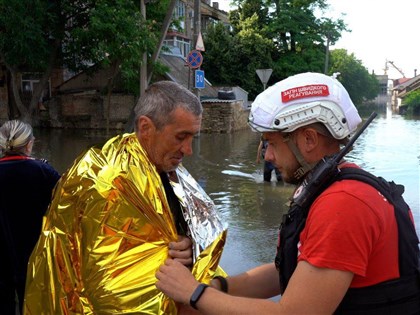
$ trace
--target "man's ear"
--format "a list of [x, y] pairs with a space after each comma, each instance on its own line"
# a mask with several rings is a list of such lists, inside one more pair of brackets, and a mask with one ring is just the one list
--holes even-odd
[[155, 130], [155, 126], [151, 119], [149, 117], [145, 116], [140, 116], [137, 121], [137, 130], [140, 135], [146, 136], [150, 134], [150, 132], [154, 131]]
[[319, 142], [320, 141], [318, 132], [315, 129], [311, 128], [306, 128], [304, 129], [303, 129], [301, 134], [302, 142], [306, 152], [310, 152], [315, 148], [318, 146]]

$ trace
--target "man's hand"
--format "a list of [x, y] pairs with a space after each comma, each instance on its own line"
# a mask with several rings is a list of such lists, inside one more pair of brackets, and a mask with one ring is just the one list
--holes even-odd
[[190, 298], [196, 288], [198, 287], [199, 283], [194, 277], [191, 273], [191, 271], [183, 265], [178, 262], [171, 259], [167, 259], [160, 267], [155, 277], [159, 280], [156, 283], [156, 287], [166, 295], [178, 302], [180, 302], [189, 305]]
[[185, 236], [178, 236], [178, 241], [169, 243], [169, 249], [170, 247], [169, 253], [170, 257], [186, 266], [191, 266], [193, 262], [192, 253], [192, 242], [190, 238]]

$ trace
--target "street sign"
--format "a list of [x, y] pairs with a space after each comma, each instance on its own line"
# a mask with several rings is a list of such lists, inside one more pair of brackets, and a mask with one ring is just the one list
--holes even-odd
[[205, 49], [203, 39], [201, 33], [201, 31], [198, 35], [195, 49], [199, 51], [205, 51]]
[[200, 67], [203, 61], [203, 58], [199, 50], [193, 50], [191, 51], [190, 51], [187, 57], [187, 62], [189, 67], [193, 69], [198, 68]]
[[263, 84], [264, 88], [264, 90], [266, 89], [266, 85], [272, 73], [272, 69], [257, 69], [256, 72], [258, 76]]
[[205, 80], [204, 71], [202, 70], [195, 70], [195, 88], [200, 89], [204, 89], [205, 87]]

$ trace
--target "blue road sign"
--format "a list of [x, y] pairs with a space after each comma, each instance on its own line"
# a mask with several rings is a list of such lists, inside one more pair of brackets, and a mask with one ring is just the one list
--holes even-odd
[[205, 87], [205, 82], [204, 78], [205, 78], [203, 70], [195, 70], [195, 88], [202, 89], [206, 88]]
[[193, 50], [191, 51], [190, 51], [187, 57], [187, 63], [189, 66], [189, 67], [193, 69], [198, 68], [200, 67], [203, 61], [203, 57], [199, 50]]

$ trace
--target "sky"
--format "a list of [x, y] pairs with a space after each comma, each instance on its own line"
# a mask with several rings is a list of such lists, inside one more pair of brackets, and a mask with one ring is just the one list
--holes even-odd
[[[395, 66], [401, 70], [407, 78], [413, 77], [416, 69], [420, 76], [420, 36], [419, 32], [420, 26], [420, 0], [414, 0], [326, 0], [330, 5], [330, 10], [325, 13], [325, 17], [336, 18], [342, 18], [351, 32], [342, 32], [342, 38], [330, 49], [342, 48], [346, 49], [348, 53], [352, 53], [370, 72], [374, 71], [377, 74], [384, 74], [385, 65], [387, 60], [393, 62]], [[397, 79], [403, 76], [388, 63], [388, 74], [390, 79]], [[230, 0], [219, 0], [219, 8], [228, 12]], [[341, 16], [342, 12], [346, 15]]]

